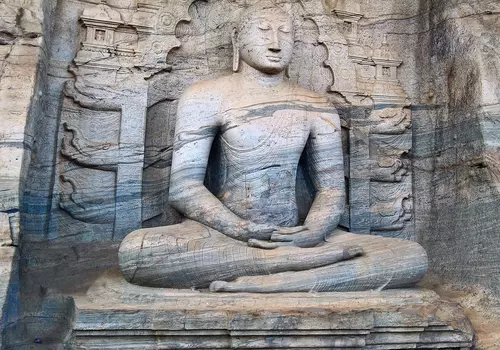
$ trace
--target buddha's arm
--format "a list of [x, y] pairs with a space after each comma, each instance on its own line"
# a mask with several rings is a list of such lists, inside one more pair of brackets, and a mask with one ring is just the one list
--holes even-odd
[[316, 190], [316, 194], [304, 224], [309, 230], [288, 236], [277, 233], [272, 236], [272, 241], [291, 242], [298, 247], [311, 247], [320, 243], [330, 234], [334, 231], [338, 224], [341, 215], [344, 209], [344, 199], [345, 201], [343, 158], [341, 139], [341, 131], [340, 120], [337, 113], [323, 113], [314, 115], [311, 121], [311, 132], [306, 148], [309, 174]]
[[179, 102], [175, 132], [173, 155], [170, 184], [169, 201], [172, 206], [187, 217], [210, 227], [238, 240], [246, 241], [250, 238], [268, 239], [274, 228], [254, 224], [237, 216], [222, 204], [204, 185], [204, 181], [209, 155], [213, 141], [219, 128], [217, 100], [207, 92], [200, 93], [196, 85], [186, 92]]
[[339, 223], [340, 217], [344, 210], [345, 202], [345, 188], [343, 156], [341, 136], [341, 129], [340, 118], [336, 112], [328, 114], [320, 114], [312, 121], [310, 138], [306, 149], [308, 162], [309, 172], [316, 191], [316, 195], [307, 217], [304, 225], [309, 229], [316, 239], [322, 239], [332, 233]]

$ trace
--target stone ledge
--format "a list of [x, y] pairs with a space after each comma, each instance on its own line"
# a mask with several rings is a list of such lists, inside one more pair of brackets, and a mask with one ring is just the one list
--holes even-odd
[[473, 340], [473, 331], [467, 318], [456, 304], [443, 301], [433, 291], [418, 289], [377, 292], [335, 293], [247, 294], [216, 294], [204, 292], [144, 288], [128, 284], [117, 274], [109, 273], [97, 280], [85, 296], [75, 296], [76, 318], [70, 347], [74, 349], [281, 349], [448, 349], [471, 349]]

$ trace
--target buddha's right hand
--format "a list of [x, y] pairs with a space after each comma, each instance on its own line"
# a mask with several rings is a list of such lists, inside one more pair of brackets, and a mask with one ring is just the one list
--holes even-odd
[[279, 247], [288, 246], [294, 246], [293, 242], [284, 241], [282, 242], [276, 242], [270, 241], [273, 235], [279, 234], [282, 235], [292, 235], [309, 230], [306, 226], [296, 226], [294, 227], [275, 227], [275, 229], [268, 238], [262, 239], [252, 237], [248, 241], [248, 245], [251, 247], [263, 249], [274, 249]]
[[278, 226], [267, 224], [257, 224], [249, 221], [245, 221], [241, 226], [242, 234], [245, 238], [246, 242], [252, 239], [268, 241], [272, 234], [279, 230]]

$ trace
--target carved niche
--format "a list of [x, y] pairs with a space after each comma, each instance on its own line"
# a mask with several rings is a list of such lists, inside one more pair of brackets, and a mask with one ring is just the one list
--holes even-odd
[[[196, 81], [228, 74], [231, 68], [231, 25], [238, 10], [253, 1], [233, 0], [195, 0], [168, 1], [146, 0], [137, 2], [109, 0], [99, 4], [82, 2], [81, 27], [81, 44], [71, 68], [72, 78], [66, 86], [61, 121], [60, 165], [58, 169], [59, 189], [59, 206], [68, 217], [82, 225], [80, 229], [91, 231], [103, 238], [119, 239], [138, 227], [172, 224], [179, 218], [168, 206], [168, 183], [177, 100], [185, 88]], [[337, 105], [343, 119], [344, 144], [348, 203], [341, 223], [351, 231], [414, 239], [411, 168], [411, 117], [410, 104], [398, 78], [398, 68], [404, 63], [390, 50], [390, 36], [383, 37], [375, 48], [361, 45], [359, 31], [363, 26], [363, 5], [361, 1], [279, 0], [278, 4], [294, 14], [299, 30], [294, 61], [290, 70], [290, 78], [307, 88], [328, 96]]]
[[328, 92], [332, 97], [336, 95], [342, 97], [331, 100], [341, 104], [339, 108], [346, 131], [346, 169], [348, 197], [347, 210], [341, 224], [353, 232], [411, 239], [415, 239], [413, 224], [412, 175], [410, 155], [412, 139], [410, 102], [398, 79], [398, 68], [404, 63], [391, 51], [388, 35], [384, 35], [376, 48], [360, 45], [359, 27], [363, 25], [363, 3], [358, 0], [347, 1], [341, 0], [326, 0], [323, 14], [316, 10], [321, 7], [321, 1], [308, 0], [301, 2], [305, 11], [303, 15], [313, 20], [318, 26], [318, 42], [326, 47], [328, 55], [324, 63], [333, 73], [333, 81]]

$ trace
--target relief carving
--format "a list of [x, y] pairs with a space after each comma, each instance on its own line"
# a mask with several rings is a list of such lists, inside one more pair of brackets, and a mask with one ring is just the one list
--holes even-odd
[[[80, 20], [83, 33], [81, 47], [70, 70], [74, 77], [65, 84], [61, 139], [61, 156], [63, 160], [60, 172], [60, 207], [75, 219], [92, 224], [114, 224], [113, 236], [119, 239], [132, 227], [141, 227], [141, 190], [144, 162], [144, 138], [148, 92], [148, 79], [159, 72], [171, 70], [167, 63], [167, 54], [181, 43], [175, 36], [176, 25], [181, 21], [189, 21], [188, 9], [193, 0], [174, 1], [166, 8], [163, 2], [146, 0], [138, 3], [109, 0], [101, 4], [85, 4]], [[100, 183], [106, 183], [113, 191], [97, 190]], [[157, 158], [160, 162], [165, 156], [163, 151]]]
[[[370, 176], [371, 230], [378, 232], [392, 232], [398, 236], [402, 235], [409, 239], [413, 237], [411, 225], [408, 225], [412, 218], [411, 177], [411, 163], [407, 156], [411, 148], [411, 133], [405, 132], [398, 134], [382, 134], [370, 134], [370, 161], [371, 167]], [[394, 128], [392, 124], [405, 126], [407, 122], [403, 122], [406, 117], [393, 118], [395, 122], [379, 124], [383, 126], [376, 131], [391, 132], [398, 132], [406, 128], [398, 127]], [[392, 116], [397, 109], [386, 109], [376, 114], [380, 116]], [[401, 113], [407, 116], [408, 113]]]
[[[407, 95], [399, 83], [397, 71], [402, 62], [390, 49], [387, 34], [378, 48], [374, 49], [359, 44], [358, 25], [363, 16], [361, 2], [337, 0], [326, 2], [327, 9], [331, 12], [331, 16], [311, 16], [320, 29], [319, 42], [324, 44], [328, 51], [328, 58], [325, 64], [333, 71], [334, 81], [330, 91], [340, 93], [352, 105], [367, 105], [370, 111], [368, 118], [347, 115], [351, 129], [349, 133], [351, 139], [348, 157], [351, 161], [349, 165], [350, 200], [352, 204], [348, 206], [351, 213], [349, 221], [358, 232], [388, 232], [400, 230], [412, 219], [411, 190], [400, 193], [400, 184], [411, 183], [411, 163], [406, 157], [411, 147], [406, 136], [411, 136], [411, 112], [408, 106]], [[388, 191], [399, 195], [382, 200], [379, 191]], [[371, 208], [365, 208], [362, 204], [365, 198], [370, 198]], [[377, 183], [384, 183], [384, 190], [378, 188]], [[312, 7], [313, 2], [306, 2]]]
[[372, 231], [402, 231], [410, 220], [412, 220], [413, 214], [412, 202], [409, 193], [402, 194], [394, 198], [391, 195], [384, 198], [377, 197], [378, 193], [373, 197], [375, 203], [370, 207], [371, 213], [371, 227]]
[[64, 131], [61, 151], [62, 155], [78, 164], [78, 165], [91, 168], [97, 168], [101, 170], [116, 171], [118, 163], [118, 146], [107, 142], [95, 142], [86, 140], [84, 135], [78, 128], [69, 126], [66, 121], [63, 125]]
[[166, 62], [166, 57], [170, 51], [181, 44], [175, 36], [175, 28], [180, 21], [189, 21], [188, 8], [192, 0], [173, 2], [166, 10], [161, 2], [139, 2], [136, 7], [123, 7], [115, 8], [109, 4], [101, 4], [86, 7], [81, 18], [86, 34], [82, 46], [75, 60], [76, 64], [104, 68], [120, 67], [139, 68], [147, 77], [161, 71], [170, 69]]
[[[146, 100], [148, 94], [147, 79], [162, 71], [170, 71], [166, 59], [168, 52], [181, 44], [175, 33], [179, 21], [190, 21], [188, 10], [191, 0], [173, 2], [167, 9], [162, 3], [150, 0], [137, 3], [135, 7], [114, 4], [109, 1], [105, 4], [87, 5], [81, 19], [86, 34], [72, 70], [75, 78], [66, 84], [65, 95], [83, 108], [105, 111], [118, 111], [123, 115], [116, 128], [124, 131], [125, 123], [139, 131], [133, 137], [138, 143], [128, 150], [122, 138], [108, 147], [107, 143], [97, 139], [94, 143], [86, 139], [88, 126], [77, 126], [70, 120], [65, 120], [61, 153], [67, 160], [82, 167], [114, 171], [117, 175], [142, 162], [146, 169], [157, 164], [170, 163], [172, 151], [170, 147], [161, 147], [145, 159], [138, 144], [145, 127], [145, 112], [140, 112], [130, 101]], [[397, 80], [397, 68], [401, 63], [390, 50], [386, 37], [376, 51], [359, 45], [358, 25], [363, 16], [362, 6], [359, 1], [329, 1], [311, 0], [300, 2], [300, 11], [302, 18], [312, 20], [317, 26], [319, 43], [325, 46], [328, 58], [323, 64], [334, 73], [329, 92], [338, 93], [351, 105], [366, 104], [369, 99], [376, 106], [391, 103], [397, 107], [374, 109], [366, 120], [360, 121], [347, 115], [346, 120], [353, 132], [366, 124], [368, 128], [365, 139], [350, 146], [349, 152], [360, 155], [366, 154], [366, 158], [346, 156], [347, 175], [350, 166], [362, 168], [368, 181], [398, 184], [409, 180], [411, 176], [410, 162], [404, 157], [409, 148], [390, 153], [383, 151], [385, 146], [379, 144], [376, 151], [367, 148], [367, 153], [355, 147], [370, 147], [372, 135], [396, 135], [410, 132], [411, 116], [405, 94]], [[370, 185], [356, 186], [357, 177], [348, 180], [353, 184], [350, 196], [356, 204], [356, 197], [367, 198], [370, 194], [355, 191], [369, 191]], [[233, 6], [245, 6], [246, 2], [232, 1]], [[343, 222], [350, 222], [352, 218], [347, 217]], [[355, 160], [353, 164], [348, 163], [351, 158]]]
[[[88, 67], [70, 67], [69, 71], [73, 74], [74, 78], [66, 82], [64, 89], [64, 95], [85, 109], [104, 111], [121, 111], [124, 105], [131, 100], [140, 98], [145, 92], [147, 86], [144, 81], [143, 77], [127, 70], [122, 72], [113, 70], [107, 70], [101, 71], [94, 68], [88, 69]], [[110, 80], [113, 83], [103, 84], [102, 83]], [[98, 84], [99, 78], [103, 80]]]
[[408, 159], [404, 159], [400, 157], [380, 157], [374, 162], [372, 162], [371, 177], [372, 181], [391, 182], [401, 182], [406, 174], [407, 175], [411, 165], [410, 161]]
[[[378, 48], [363, 47], [359, 42], [358, 27], [363, 15], [363, 7], [360, 1], [351, 1], [335, 0], [327, 3], [342, 34], [348, 47], [347, 57], [354, 66], [355, 95], [342, 93], [352, 105], [366, 105], [368, 118], [363, 115], [351, 115], [349, 122], [351, 127], [350, 136], [350, 157], [351, 161], [349, 174], [351, 222], [359, 232], [380, 232], [384, 235], [399, 235], [403, 229], [408, 239], [412, 236], [411, 229], [408, 223], [412, 218], [411, 181], [411, 163], [407, 157], [411, 147], [411, 113], [407, 95], [400, 85], [397, 69], [403, 62], [390, 50], [387, 34]], [[370, 198], [370, 209], [362, 206], [363, 198]], [[391, 193], [390, 198], [386, 197], [387, 193]], [[336, 77], [342, 79], [341, 75]]]
[[[110, 183], [107, 181], [110, 177], [114, 178], [114, 174], [109, 174], [103, 175], [99, 174], [91, 177], [83, 176], [77, 172], [71, 172], [65, 175], [61, 175], [60, 178], [62, 189], [60, 196], [59, 207], [66, 212], [73, 218], [77, 220], [93, 224], [113, 224], [115, 217], [115, 196], [113, 187], [99, 186], [95, 183], [89, 183], [89, 179], [98, 180], [98, 178], [101, 182]], [[94, 191], [88, 191], [89, 186], [93, 187]], [[97, 190], [94, 186], [98, 186]]]
[[[417, 282], [425, 272], [427, 259], [423, 250], [417, 243], [365, 235], [356, 235], [336, 230], [344, 209], [345, 191], [343, 151], [340, 116], [324, 96], [291, 83], [285, 73], [291, 61], [295, 38], [292, 17], [270, 0], [259, 2], [245, 10], [232, 34], [234, 55], [232, 74], [196, 83], [186, 90], [178, 103], [169, 194], [169, 201], [184, 217], [182, 222], [175, 225], [134, 230], [122, 241], [119, 252], [120, 268], [125, 278], [132, 283], [149, 287], [184, 288], [209, 288], [214, 292], [300, 292], [355, 291], [410, 286]], [[304, 221], [300, 221], [296, 198], [297, 172], [302, 154], [306, 154], [304, 164], [314, 188], [314, 199]], [[380, 212], [390, 218], [379, 225], [394, 227], [404, 214]], [[215, 183], [206, 180], [207, 171], [215, 177]], [[399, 262], [403, 259], [411, 262], [404, 267]]]
[[379, 48], [374, 50], [372, 58], [373, 61], [376, 66], [376, 78], [370, 95], [376, 104], [383, 105], [407, 105], [407, 95], [400, 84], [398, 78], [397, 69], [403, 62], [389, 49], [388, 38], [386, 34]]
[[370, 120], [373, 124], [371, 128], [370, 132], [374, 134], [400, 134], [406, 131], [411, 128], [411, 111], [407, 108], [396, 107], [398, 108], [388, 108], [373, 110], [370, 116]]
[[[397, 135], [405, 133], [411, 126], [411, 113], [409, 109], [396, 107], [398, 108], [388, 108], [373, 110], [370, 115], [369, 122], [373, 123], [370, 128], [372, 143], [371, 157], [372, 170], [371, 179], [376, 181], [391, 182], [400, 182], [410, 169], [411, 163], [408, 159], [402, 158], [409, 152], [411, 145], [410, 140], [406, 137]], [[386, 135], [385, 137], [377, 136], [379, 135]]]

